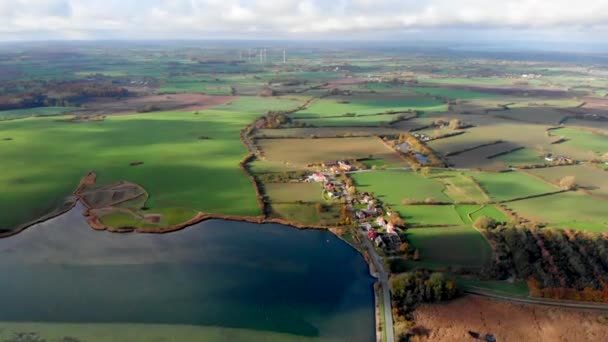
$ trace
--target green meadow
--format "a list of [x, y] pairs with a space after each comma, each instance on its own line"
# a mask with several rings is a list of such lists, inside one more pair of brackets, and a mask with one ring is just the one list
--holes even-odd
[[352, 177], [356, 184], [359, 191], [372, 192], [377, 198], [390, 205], [401, 205], [404, 200], [421, 201], [432, 198], [436, 201], [447, 202], [451, 202], [451, 200], [444, 192], [444, 184], [431, 178], [427, 178], [410, 171], [388, 170], [377, 171], [353, 174]]
[[453, 226], [462, 225], [463, 223], [460, 218], [453, 205], [398, 205], [391, 208], [396, 210], [408, 225], [421, 226], [421, 225], [426, 226], [430, 225], [435, 226]]
[[444, 193], [456, 202], [465, 203], [484, 203], [489, 201], [488, 197], [480, 187], [475, 182], [471, 176], [458, 172], [438, 172], [434, 171], [431, 178], [440, 181], [445, 184], [445, 188]]
[[606, 202], [579, 192], [567, 192], [544, 197], [530, 199], [509, 203], [508, 207], [514, 210], [517, 214], [527, 218], [547, 223], [552, 227], [561, 228], [566, 228], [591, 231], [596, 232], [608, 232], [608, 216], [606, 208]]
[[0, 111], [0, 120], [5, 120], [18, 119], [30, 117], [41, 116], [53, 116], [65, 114], [78, 109], [77, 107], [39, 107], [35, 108], [23, 109], [12, 110], [8, 110]]
[[[3, 190], [0, 202], [3, 214], [0, 220], [0, 227], [8, 229], [41, 216], [60, 204], [63, 198], [72, 192], [85, 174], [93, 169], [98, 175], [98, 183], [102, 184], [125, 180], [137, 183], [144, 187], [151, 196], [147, 204], [151, 211], [172, 208], [181, 208], [224, 214], [253, 215], [259, 214], [253, 185], [239, 167], [240, 160], [247, 154], [247, 150], [240, 140], [239, 131], [260, 115], [260, 108], [290, 109], [298, 102], [287, 99], [242, 99], [216, 109], [203, 111], [197, 115], [191, 112], [170, 112], [108, 117], [105, 121], [74, 123], [59, 122], [54, 118], [31, 118], [0, 123], [0, 136], [14, 139], [0, 142], [0, 157], [1, 163], [0, 186]], [[144, 162], [139, 166], [129, 166], [133, 162]]]
[[364, 115], [355, 115], [353, 116], [347, 115], [327, 117], [311, 118], [295, 118], [297, 122], [305, 123], [307, 126], [320, 127], [350, 127], [383, 126], [400, 119], [400, 115], [394, 114]]
[[545, 160], [541, 154], [533, 150], [525, 148], [507, 154], [499, 157], [496, 159], [503, 161], [507, 166], [511, 166], [515, 167], [525, 165], [541, 165], [545, 164]]
[[470, 174], [475, 178], [493, 201], [507, 201], [520, 198], [544, 194], [559, 191], [558, 188], [546, 182], [520, 172], [512, 171], [510, 172], [495, 173], [489, 172], [475, 172]]
[[312, 119], [339, 116], [350, 113], [358, 115], [367, 115], [391, 112], [396, 112], [412, 110], [429, 111], [443, 111], [447, 110], [447, 106], [441, 102], [431, 97], [405, 95], [401, 96], [393, 96], [385, 98], [371, 99], [359, 99], [347, 97], [339, 100], [333, 99], [321, 99], [316, 101], [307, 109], [295, 113], [293, 117], [297, 119]]
[[455, 100], [458, 99], [464, 100], [475, 99], [495, 98], [498, 96], [493, 94], [467, 90], [465, 89], [439, 88], [441, 87], [404, 87], [405, 90], [427, 95], [443, 97]]
[[505, 214], [501, 211], [494, 205], [456, 205], [456, 210], [463, 223], [473, 224], [478, 217], [484, 216], [492, 218], [499, 222], [507, 222], [508, 220]]
[[587, 130], [572, 128], [564, 128], [554, 131], [556, 135], [562, 136], [569, 140], [563, 143], [584, 151], [590, 151], [598, 155], [601, 155], [608, 152], [608, 135], [602, 134]]
[[422, 257], [421, 262], [430, 267], [436, 268], [449, 266], [454, 267], [482, 267], [487, 265], [491, 262], [492, 254], [492, 250], [481, 234], [471, 227], [433, 227], [429, 228], [417, 228], [409, 229], [407, 238], [415, 248], [419, 249], [420, 253]]

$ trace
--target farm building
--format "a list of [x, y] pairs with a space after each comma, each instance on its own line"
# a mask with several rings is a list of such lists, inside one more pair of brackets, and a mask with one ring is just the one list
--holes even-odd
[[360, 226], [363, 230], [368, 231], [372, 231], [372, 225], [368, 222], [363, 222], [365, 223], [361, 223]]
[[389, 222], [386, 226], [387, 232], [389, 234], [394, 234], [395, 232], [395, 227], [393, 223]]
[[326, 176], [323, 174], [319, 172], [316, 172], [309, 176], [308, 181], [319, 182], [326, 182], [327, 180]]
[[347, 172], [352, 170], [352, 165], [351, 165], [346, 161], [339, 161], [338, 163], [341, 170], [346, 171], [348, 171]]
[[369, 213], [364, 212], [366, 211], [358, 210], [355, 214], [356, 218], [361, 220], [365, 219], [370, 216], [367, 214]]

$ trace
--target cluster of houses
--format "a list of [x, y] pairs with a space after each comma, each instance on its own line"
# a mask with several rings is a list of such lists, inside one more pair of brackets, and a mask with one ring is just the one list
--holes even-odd
[[[358, 193], [355, 199], [348, 202], [352, 204], [358, 204], [360, 208], [354, 211], [355, 219], [361, 229], [366, 232], [369, 239], [374, 242], [377, 247], [381, 248], [390, 253], [398, 250], [402, 243], [398, 233], [399, 229], [390, 219], [394, 212], [389, 211], [387, 212], [379, 202], [367, 191], [362, 193]], [[343, 196], [345, 193], [343, 185], [333, 182], [331, 174], [333, 168], [337, 168], [342, 171], [352, 170], [352, 166], [347, 162], [339, 161], [334, 162], [326, 162], [321, 165], [328, 171], [328, 173], [318, 172], [314, 172], [305, 179], [306, 182], [312, 182], [323, 183], [324, 190], [330, 199], [337, 199]], [[387, 221], [386, 217], [390, 218]]]
[[344, 161], [340, 160], [342, 161], [327, 161], [322, 163], [321, 166], [328, 172], [336, 174], [343, 172], [349, 172], [354, 170], [354, 168], [348, 161]]
[[560, 164], [573, 164], [574, 162], [575, 161], [571, 158], [566, 156], [555, 156], [551, 153], [547, 153], [549, 154], [546, 154], [544, 159], [549, 162]]
[[331, 199], [339, 199], [342, 195], [342, 189], [336, 186], [336, 184], [330, 181], [326, 175], [321, 172], [315, 172], [306, 178], [304, 182], [312, 182], [323, 183], [323, 187], [327, 195]]
[[[355, 216], [359, 223], [359, 227], [365, 231], [369, 239], [374, 242], [377, 247], [383, 249], [388, 252], [392, 252], [398, 250], [402, 242], [398, 234], [398, 228], [391, 222], [385, 219], [385, 212], [381, 205], [378, 205], [372, 196], [368, 193], [362, 193], [360, 196], [360, 202], [368, 206], [364, 209], [360, 209], [355, 212]], [[392, 212], [388, 211], [386, 215], [391, 216]]]
[[432, 137], [428, 136], [428, 135], [423, 133], [413, 132], [412, 135], [416, 138], [423, 142], [428, 142], [432, 140]]

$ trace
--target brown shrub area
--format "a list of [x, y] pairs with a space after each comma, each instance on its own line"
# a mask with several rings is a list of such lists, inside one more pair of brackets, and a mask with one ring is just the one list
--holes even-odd
[[497, 341], [550, 341], [555, 342], [564, 341], [597, 341], [605, 339], [605, 335], [608, 330], [608, 320], [605, 313], [591, 312], [580, 310], [534, 305], [515, 304], [474, 296], [467, 296], [445, 304], [431, 304], [421, 306], [415, 313], [416, 323], [428, 336], [415, 336], [412, 341], [474, 341], [468, 333], [470, 331], [479, 333], [483, 336], [488, 333], [493, 334]]

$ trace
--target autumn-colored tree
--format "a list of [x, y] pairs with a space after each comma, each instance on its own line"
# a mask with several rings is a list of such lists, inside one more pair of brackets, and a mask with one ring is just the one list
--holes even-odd
[[497, 222], [492, 218], [485, 216], [480, 216], [475, 220], [474, 225], [476, 228], [481, 229], [488, 229], [493, 228], [496, 226]]
[[423, 167], [420, 172], [421, 172], [421, 173], [424, 177], [428, 177], [432, 172], [431, 168], [427, 167]]
[[563, 178], [562, 177], [559, 184], [561, 189], [562, 188], [564, 190], [575, 190], [577, 187], [576, 178], [573, 176], [567, 176]]
[[460, 129], [463, 125], [462, 121], [458, 119], [452, 119], [449, 123], [449, 128], [453, 130], [455, 130]]
[[398, 212], [392, 211], [389, 221], [390, 222], [396, 226], [402, 227], [405, 226], [405, 222], [404, 221], [401, 217]]

